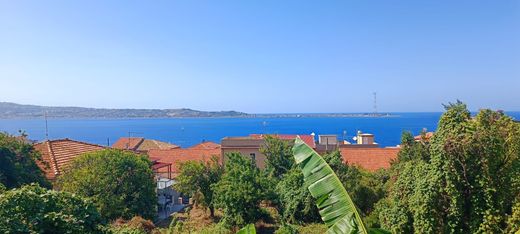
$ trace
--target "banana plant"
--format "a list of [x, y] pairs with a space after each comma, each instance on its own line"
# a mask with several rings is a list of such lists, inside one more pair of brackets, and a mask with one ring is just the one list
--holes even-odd
[[246, 226], [239, 230], [236, 234], [256, 234], [256, 229], [254, 224], [250, 224]]
[[322, 219], [329, 228], [327, 233], [342, 234], [346, 233], [353, 234], [386, 233], [386, 231], [374, 229], [368, 232], [364, 225], [355, 205], [343, 186], [341, 182], [332, 169], [322, 157], [298, 137], [295, 141], [293, 148], [293, 152], [295, 160], [302, 170], [304, 177], [305, 185], [309, 190], [311, 194], [316, 200], [316, 204]]

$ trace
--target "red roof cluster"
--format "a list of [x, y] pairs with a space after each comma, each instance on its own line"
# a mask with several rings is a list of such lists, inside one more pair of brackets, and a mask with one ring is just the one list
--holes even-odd
[[370, 171], [375, 171], [382, 168], [389, 168], [391, 161], [396, 159], [400, 148], [340, 148], [340, 152], [344, 160], [347, 164], [351, 164], [360, 166], [360, 167]]
[[282, 140], [293, 140], [297, 138], [299, 136], [306, 144], [312, 148], [316, 148], [316, 144], [313, 135], [303, 135], [285, 134], [250, 134], [250, 137], [256, 139], [262, 139], [266, 136], [268, 135]]
[[[220, 145], [210, 142], [205, 142], [200, 144], [193, 146], [189, 148], [161, 149], [153, 149], [148, 151], [148, 155], [152, 161], [157, 161], [161, 163], [171, 163], [173, 167], [172, 168], [172, 172], [174, 173], [174, 177], [178, 172], [179, 168], [178, 167], [180, 163], [188, 161], [194, 161], [209, 162], [213, 156], [217, 156], [220, 159], [221, 152]], [[159, 168], [158, 171], [161, 172], [166, 172], [167, 168]]]
[[140, 137], [123, 137], [118, 139], [112, 146], [112, 148], [121, 149], [123, 149], [135, 151], [145, 152], [152, 149], [165, 149], [180, 148], [179, 146], [172, 144], [155, 140], [147, 139]]

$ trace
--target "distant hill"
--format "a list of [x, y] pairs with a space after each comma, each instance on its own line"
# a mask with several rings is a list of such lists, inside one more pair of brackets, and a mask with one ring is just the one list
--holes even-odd
[[48, 118], [165, 118], [188, 117], [250, 117], [251, 115], [242, 112], [232, 111], [201, 111], [183, 108], [181, 109], [115, 109], [95, 108], [73, 107], [55, 107], [47, 106], [27, 105], [5, 102], [0, 102], [0, 118], [39, 118], [43, 117], [46, 111]]

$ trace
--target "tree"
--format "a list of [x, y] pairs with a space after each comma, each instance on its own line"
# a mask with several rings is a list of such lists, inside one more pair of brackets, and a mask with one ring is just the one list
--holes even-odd
[[321, 220], [315, 201], [308, 190], [304, 185], [304, 181], [303, 174], [300, 168], [293, 168], [285, 174], [280, 182], [276, 185], [276, 191], [279, 202], [281, 216], [284, 222], [296, 224], [316, 222], [320, 222]]
[[293, 155], [291, 150], [291, 146], [288, 141], [282, 140], [269, 135], [265, 137], [265, 144], [260, 148], [260, 152], [266, 156], [266, 166], [265, 170], [270, 177], [279, 179], [287, 172], [294, 167], [294, 160]]
[[[7, 188], [14, 188], [25, 184], [36, 183], [45, 187], [50, 187], [50, 183], [45, 178], [41, 169], [37, 166], [36, 161], [43, 162], [39, 153], [34, 150], [33, 146], [24, 142], [18, 138], [4, 133], [0, 133], [0, 183], [4, 184]], [[25, 135], [21, 136], [25, 138]]]
[[85, 154], [78, 157], [73, 161], [70, 167], [64, 174], [59, 177], [58, 187], [64, 191], [72, 192], [92, 199], [103, 217], [110, 220], [118, 218], [130, 219], [134, 216], [141, 216], [152, 220], [156, 214], [157, 195], [155, 191], [156, 187], [153, 173], [150, 167], [151, 163], [146, 156], [126, 151], [109, 149]]
[[442, 115], [437, 130], [429, 143], [417, 142], [405, 145], [397, 163], [391, 167], [396, 180], [391, 186], [388, 199], [384, 201], [389, 207], [379, 214], [383, 225], [395, 232], [442, 233], [500, 233], [507, 228], [508, 217], [514, 217], [512, 206], [520, 200], [520, 186], [518, 182], [520, 173], [520, 126], [509, 117], [500, 112], [482, 110], [472, 118], [464, 103], [458, 102], [446, 106], [447, 111]]
[[220, 181], [212, 186], [215, 198], [215, 203], [217, 207], [223, 209], [223, 220], [227, 225], [236, 226], [242, 226], [246, 224], [255, 222], [261, 216], [260, 202], [268, 197], [271, 191], [268, 191], [268, 180], [255, 165], [251, 160], [238, 153], [231, 153], [226, 155], [227, 159], [225, 166], [225, 171]]
[[[219, 163], [218, 159], [215, 155], [210, 162], [206, 163], [195, 161], [189, 161], [182, 163], [179, 167], [180, 172], [176, 179], [175, 189], [180, 192], [196, 198], [195, 203], [210, 209], [210, 215], [214, 217], [214, 208], [213, 193], [211, 186], [219, 181], [222, 175], [224, 170], [223, 166]], [[202, 196], [197, 196], [198, 193]]]
[[5, 233], [101, 233], [102, 218], [91, 201], [70, 193], [50, 190], [43, 188], [36, 184], [26, 185], [19, 188], [7, 191], [0, 195], [0, 232]]

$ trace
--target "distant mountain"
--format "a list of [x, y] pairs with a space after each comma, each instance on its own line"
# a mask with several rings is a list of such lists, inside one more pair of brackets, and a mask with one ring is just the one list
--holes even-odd
[[55, 107], [47, 106], [27, 105], [5, 102], [0, 102], [0, 118], [42, 118], [46, 112], [49, 118], [165, 118], [188, 117], [251, 117], [251, 115], [246, 113], [234, 111], [201, 111], [183, 108], [181, 109], [115, 109], [95, 108], [73, 107]]

